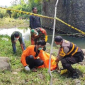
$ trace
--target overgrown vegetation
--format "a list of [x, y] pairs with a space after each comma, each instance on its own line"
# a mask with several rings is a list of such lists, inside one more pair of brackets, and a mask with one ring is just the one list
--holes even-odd
[[[50, 77], [48, 73], [48, 69], [38, 69], [37, 72], [26, 72], [24, 69], [24, 68], [21, 63], [20, 60], [22, 52], [21, 48], [20, 47], [19, 42], [17, 42], [17, 54], [13, 54], [12, 48], [11, 44], [10, 37], [6, 36], [0, 36], [0, 56], [5, 57], [9, 57], [10, 59], [11, 71], [0, 71], [0, 85], [49, 85], [50, 81]], [[58, 84], [63, 85], [76, 85], [74, 80], [70, 78], [65, 78], [67, 77], [62, 75], [62, 77], [58, 72], [54, 71], [56, 72], [52, 72], [53, 78], [53, 85], [60, 85]], [[85, 71], [85, 65], [82, 70], [82, 65], [79, 69], [83, 72], [83, 77], [80, 76], [81, 85], [84, 85], [85, 83], [85, 73], [84, 69]], [[25, 41], [26, 47], [30, 45], [30, 42], [29, 41]], [[77, 66], [73, 66], [77, 68], [78, 68], [78, 63]], [[48, 49], [50, 49], [49, 47]]]
[[[32, 8], [35, 7], [39, 8], [38, 9], [38, 13], [41, 14], [41, 0], [25, 0], [27, 1], [23, 0], [19, 0], [19, 2], [16, 0], [15, 0], [12, 2], [12, 6], [7, 8], [10, 8], [8, 9], [20, 10], [21, 11], [32, 12]], [[29, 17], [29, 15], [21, 13], [20, 13], [13, 11], [2, 9], [0, 9], [0, 18], [6, 17], [10, 17], [11, 19], [11, 17], [15, 18], [28, 19]]]
[[7, 28], [20, 27], [29, 27], [29, 21], [25, 19], [20, 19], [8, 18], [0, 18], [0, 22], [1, 20], [0, 24], [0, 28]]

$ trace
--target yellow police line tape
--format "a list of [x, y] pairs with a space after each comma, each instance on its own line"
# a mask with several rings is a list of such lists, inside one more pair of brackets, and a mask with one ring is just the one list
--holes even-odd
[[[5, 8], [0, 7], [0, 9], [3, 9], [13, 11], [26, 14], [32, 15], [44, 18], [53, 19], [55, 18], [47, 16], [42, 15], [29, 12], [28, 12], [17, 10]], [[85, 32], [82, 31], [77, 28], [76, 28], [73, 26], [67, 23], [60, 19], [56, 17], [55, 19], [61, 22], [71, 28], [74, 29], [82, 34], [84, 34], [85, 36]]]

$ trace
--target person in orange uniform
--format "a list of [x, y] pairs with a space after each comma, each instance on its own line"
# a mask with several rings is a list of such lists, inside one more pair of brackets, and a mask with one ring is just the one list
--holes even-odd
[[25, 68], [26, 71], [31, 71], [29, 70], [34, 69], [34, 71], [36, 71], [36, 67], [42, 66], [44, 64], [43, 59], [41, 53], [42, 55], [43, 49], [42, 51], [43, 48], [46, 44], [47, 43], [43, 40], [39, 40], [41, 41], [38, 41], [36, 45], [32, 45], [28, 46], [26, 50], [24, 50], [21, 56], [21, 62]]
[[61, 36], [56, 36], [54, 40], [56, 45], [60, 45], [59, 53], [58, 54], [56, 61], [57, 62], [61, 61], [63, 68], [68, 70], [70, 73], [70, 77], [74, 78], [78, 78], [79, 76], [76, 70], [77, 69], [75, 69], [70, 65], [72, 64], [79, 63], [77, 62], [82, 62], [84, 58], [84, 55], [82, 50], [75, 44], [62, 38]]

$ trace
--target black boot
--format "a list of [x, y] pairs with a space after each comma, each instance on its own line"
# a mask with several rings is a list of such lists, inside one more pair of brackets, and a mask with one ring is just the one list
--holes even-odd
[[79, 78], [79, 75], [77, 71], [76, 70], [75, 68], [72, 72], [70, 71], [68, 71], [68, 75], [67, 78], [71, 78], [76, 79], [74, 78]]
[[72, 72], [68, 71], [68, 73], [67, 78], [71, 78], [72, 76]]
[[73, 80], [74, 79], [79, 78], [79, 74], [76, 72], [75, 71], [72, 75]]

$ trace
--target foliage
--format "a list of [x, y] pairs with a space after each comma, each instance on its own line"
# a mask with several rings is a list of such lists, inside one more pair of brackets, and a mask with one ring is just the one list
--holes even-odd
[[0, 22], [1, 20], [0, 24], [0, 28], [7, 28], [20, 27], [24, 27], [28, 28], [29, 26], [29, 22], [27, 20], [23, 19], [17, 19], [9, 18], [5, 18], [1, 19], [0, 17]]
[[47, 0], [34, 0], [35, 3], [41, 2], [41, 3], [45, 1], [49, 1]]
[[34, 0], [35, 3], [42, 2], [44, 0]]
[[[33, 0], [28, 0], [28, 2], [23, 1], [25, 0], [20, 0], [19, 4], [17, 0], [15, 0], [12, 2], [12, 6], [7, 8], [10, 8], [8, 9], [20, 10], [21, 11], [32, 12], [32, 8], [35, 7], [39, 8], [38, 9], [38, 12], [40, 15], [41, 11], [41, 4], [40, 0], [39, 1], [38, 3], [36, 0], [35, 1]], [[18, 18], [28, 19], [29, 17], [29, 15], [21, 13], [20, 13], [13, 11], [7, 10], [7, 11], [3, 9], [0, 9], [0, 18], [7, 17], [8, 17], [9, 14], [9, 17]]]
[[78, 69], [83, 73], [85, 73], [85, 66], [83, 65], [82, 65], [78, 64], [80, 65], [76, 64], [74, 65], [73, 66], [73, 67]]
[[37, 7], [39, 15], [41, 12], [41, 2], [39, 0], [39, 2], [36, 0], [29, 0], [30, 3], [29, 4], [31, 8], [31, 11], [33, 7]]
[[[16, 0], [15, 0], [14, 4], [10, 7], [9, 8], [22, 11], [31, 12], [32, 11], [32, 7], [37, 7], [40, 14], [41, 12], [41, 3], [39, 2], [35, 3], [37, 2], [34, 2], [34, 0], [28, 0], [27, 4], [24, 0], [20, 0], [20, 3], [18, 5], [16, 2]], [[21, 13], [18, 13], [14, 11], [12, 11], [12, 17], [15, 18], [20, 18], [18, 17], [25, 19], [29, 18], [29, 15]], [[29, 3], [28, 4], [28, 2], [29, 2]], [[7, 11], [7, 13], [8, 13], [8, 12]]]
[[6, 10], [0, 9], [0, 18], [4, 18], [2, 17], [6, 16]]
[[0, 14], [0, 18], [3, 18], [3, 14], [1, 12]]

